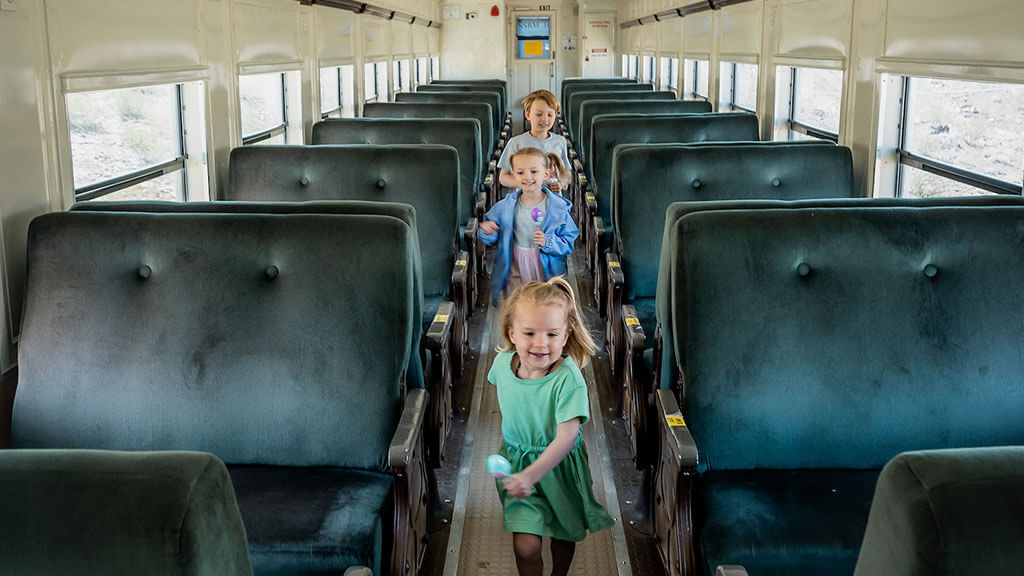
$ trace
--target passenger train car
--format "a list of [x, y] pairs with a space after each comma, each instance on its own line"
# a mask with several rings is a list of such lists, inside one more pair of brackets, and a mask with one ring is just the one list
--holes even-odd
[[518, 561], [485, 458], [502, 447], [500, 406], [487, 374], [504, 339], [490, 288], [501, 272], [477, 233], [490, 208], [507, 194], [497, 164], [509, 139], [533, 128], [520, 102], [533, 91], [549, 90], [561, 100], [553, 133], [565, 138], [571, 162], [563, 189], [579, 232], [567, 275], [598, 353], [584, 369], [590, 412], [582, 428], [594, 493], [616, 523], [578, 543], [569, 574], [735, 576], [742, 574], [917, 575], [1023, 572], [1024, 336], [1024, 3], [1008, 0], [577, 0], [466, 2], [456, 0], [0, 0], [0, 334], [0, 574], [533, 574]]

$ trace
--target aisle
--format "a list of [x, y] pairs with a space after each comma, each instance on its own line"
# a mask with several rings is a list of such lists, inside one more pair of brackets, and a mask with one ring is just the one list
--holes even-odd
[[[516, 571], [510, 535], [503, 532], [501, 509], [494, 482], [485, 469], [484, 462], [487, 456], [498, 451], [501, 442], [499, 409], [494, 387], [487, 382], [486, 376], [494, 357], [496, 311], [488, 307], [482, 336], [480, 360], [477, 365], [472, 401], [462, 453], [444, 570], [444, 576], [516, 576]], [[591, 420], [581, 428], [588, 448], [595, 495], [617, 522], [612, 529], [590, 535], [578, 546], [570, 574], [625, 575], [632, 574], [617, 496], [614, 485], [599, 396], [593, 388], [595, 381], [592, 365], [583, 371], [590, 388]], [[544, 554], [546, 571], [550, 569], [550, 555], [546, 539]], [[570, 280], [575, 287], [575, 275], [570, 265]]]

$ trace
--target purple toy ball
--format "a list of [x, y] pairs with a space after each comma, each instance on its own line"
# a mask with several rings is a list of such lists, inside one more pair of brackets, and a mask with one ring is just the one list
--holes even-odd
[[535, 207], [531, 212], [531, 216], [534, 221], [539, 225], [543, 224], [544, 214], [539, 208]]

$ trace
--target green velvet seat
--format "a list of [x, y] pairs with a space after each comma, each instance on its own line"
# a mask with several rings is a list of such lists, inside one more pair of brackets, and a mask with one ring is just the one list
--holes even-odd
[[498, 127], [504, 127], [509, 107], [506, 90], [505, 82], [491, 81], [463, 82], [448, 81], [441, 83], [432, 82], [431, 84], [421, 85], [417, 86], [416, 92], [451, 92], [455, 93], [483, 91], [492, 91], [498, 93], [499, 97], [499, 108], [501, 122]]
[[621, 84], [598, 86], [585, 85], [565, 88], [568, 93], [567, 100], [562, 103], [565, 113], [565, 121], [568, 128], [570, 140], [578, 151], [582, 151], [579, 141], [579, 111], [584, 102], [596, 100], [620, 100], [667, 101], [676, 100], [675, 93], [670, 91], [654, 91], [652, 84], [641, 84], [637, 85]]
[[[233, 466], [231, 476], [240, 505], [248, 536], [250, 555], [260, 574], [289, 575], [337, 574], [339, 567], [358, 565], [372, 566], [375, 574], [382, 574], [381, 542], [390, 536], [390, 498], [394, 482], [391, 476], [383, 472], [343, 470], [328, 468], [306, 469], [259, 466]], [[302, 566], [301, 572], [296, 572], [296, 566]]]
[[[677, 369], [681, 375], [680, 403], [668, 389], [655, 391], [661, 448], [655, 475], [655, 526], [659, 543], [672, 571], [709, 575], [716, 564], [745, 564], [751, 574], [782, 572], [833, 575], [853, 573], [859, 541], [854, 530], [839, 530], [827, 524], [865, 525], [870, 477], [897, 453], [908, 450], [1024, 444], [1024, 398], [1017, 385], [1024, 361], [1014, 341], [1024, 330], [1024, 252], [1020, 250], [1024, 205], [934, 205], [864, 200], [783, 202], [774, 208], [728, 208], [694, 211], [674, 222], [671, 238], [671, 325]], [[789, 471], [797, 480], [781, 481]]]
[[[328, 566], [337, 574], [354, 565], [371, 566], [380, 574], [419, 570], [426, 534], [423, 424], [427, 416], [427, 393], [404, 387], [416, 330], [416, 231], [403, 219], [377, 214], [75, 211], [38, 216], [30, 226], [26, 309], [19, 351], [19, 384], [13, 411], [12, 444], [22, 448], [82, 448], [128, 450], [200, 450], [214, 453], [232, 469], [250, 466], [316, 477], [326, 468], [335, 476], [324, 490], [334, 496], [314, 502], [294, 485], [254, 482], [238, 494], [239, 507], [258, 540], [268, 533], [277, 542], [251, 540], [255, 573], [314, 573]], [[319, 537], [326, 541], [319, 554], [290, 554], [293, 543], [307, 537], [308, 526], [291, 533], [267, 531], [266, 527], [288, 528], [286, 502], [328, 505], [323, 517], [360, 517], [370, 526], [379, 517], [387, 538], [350, 522], [339, 522]]]
[[[665, 214], [671, 204], [754, 198], [792, 199], [833, 197], [850, 199], [854, 194], [852, 157], [849, 149], [821, 141], [796, 143], [777, 142], [694, 143], [690, 144], [621, 144], [613, 150], [611, 196], [610, 201], [615, 243], [604, 264], [606, 315], [606, 339], [613, 371], [622, 384], [625, 415], [637, 465], [643, 467], [651, 464], [654, 455], [642, 448], [652, 445], [655, 437], [646, 415], [653, 406], [646, 401], [651, 391], [652, 376], [644, 360], [645, 350], [653, 348], [657, 340], [655, 301], [659, 275], [659, 261], [651, 256], [662, 253]], [[624, 314], [623, 305], [633, 306]]]
[[502, 112], [500, 95], [496, 92], [488, 91], [469, 91], [465, 92], [404, 92], [395, 94], [395, 103], [456, 104], [460, 105], [470, 103], [486, 104], [489, 108], [491, 116], [492, 135], [493, 141], [487, 143], [497, 147], [492, 149], [499, 151], [503, 146], [501, 139], [501, 130], [504, 123], [504, 116]]
[[[756, 115], [742, 113], [725, 113], [721, 114], [615, 114], [596, 116], [591, 123], [591, 145], [586, 165], [589, 181], [584, 212], [587, 259], [594, 276], [595, 295], [599, 309], [604, 314], [604, 253], [615, 245], [611, 217], [612, 203], [611, 198], [614, 152], [616, 147], [623, 144], [683, 143], [707, 142], [758, 141], [758, 128]], [[659, 171], [661, 166], [651, 167]]]
[[364, 117], [371, 118], [474, 118], [480, 123], [481, 137], [480, 180], [487, 191], [493, 196], [496, 180], [497, 160], [494, 156], [496, 136], [499, 127], [494, 125], [488, 104], [465, 102], [460, 104], [448, 103], [375, 102], [364, 104], [362, 112]]
[[586, 84], [600, 86], [616, 84], [627, 84], [638, 85], [637, 81], [631, 78], [613, 77], [568, 77], [562, 80], [560, 87], [560, 101], [564, 106], [567, 101], [567, 95], [566, 90], [571, 86], [588, 85]]
[[371, 145], [406, 144], [442, 144], [454, 147], [458, 153], [460, 174], [460, 199], [459, 236], [461, 248], [470, 254], [468, 278], [470, 313], [477, 298], [477, 276], [482, 269], [483, 259], [483, 247], [477, 243], [477, 215], [482, 214], [484, 202], [481, 192], [482, 183], [480, 179], [482, 154], [479, 121], [466, 118], [440, 119], [408, 118], [351, 118], [347, 119], [331, 119], [313, 124], [312, 145], [366, 144]]
[[879, 478], [854, 576], [964, 576], [1024, 573], [1024, 555], [1021, 551], [1021, 543], [1024, 539], [1024, 446], [909, 452], [897, 456], [884, 467]]
[[[468, 253], [457, 250], [458, 221], [460, 212], [458, 152], [451, 146], [437, 144], [397, 145], [244, 146], [232, 150], [229, 171], [229, 184], [224, 194], [224, 200], [285, 202], [293, 201], [352, 200], [407, 203], [415, 208], [422, 261], [424, 298], [443, 294], [454, 303], [452, 360], [454, 371], [461, 372], [465, 350], [468, 345]], [[435, 316], [436, 310], [423, 309], [422, 323], [427, 326]]]
[[153, 576], [245, 576], [253, 574], [246, 545], [246, 535], [228, 473], [223, 463], [211, 454], [192, 452], [123, 452], [92, 450], [0, 450], [0, 572], [22, 576], [145, 574]]
[[577, 131], [579, 146], [578, 150], [581, 160], [585, 161], [586, 153], [589, 149], [591, 133], [591, 122], [595, 116], [609, 114], [679, 114], [712, 113], [711, 103], [697, 100], [657, 100], [597, 99], [591, 98], [581, 103], [578, 115], [579, 119]]

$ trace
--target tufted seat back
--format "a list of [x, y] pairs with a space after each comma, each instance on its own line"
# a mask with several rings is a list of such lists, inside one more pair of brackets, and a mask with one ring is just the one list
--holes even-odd
[[499, 109], [503, 118], [508, 106], [508, 101], [506, 93], [506, 87], [504, 82], [492, 81], [493, 82], [480, 81], [469, 83], [458, 83], [454, 81], [447, 81], [443, 83], [420, 84], [416, 89], [417, 92], [460, 92], [493, 91], [499, 93]]
[[664, 232], [664, 213], [672, 202], [751, 199], [756, 198], [791, 200], [810, 198], [849, 198], [854, 196], [852, 159], [850, 149], [822, 141], [797, 143], [767, 142], [668, 144], [621, 144], [614, 150], [611, 191], [612, 222], [626, 280], [628, 300], [655, 296], [658, 279], [659, 262], [650, 256], [661, 253]]
[[680, 114], [711, 113], [711, 106], [708, 102], [700, 101], [666, 100], [655, 100], [589, 99], [581, 103], [579, 115], [579, 126], [577, 132], [579, 139], [579, 150], [585, 158], [585, 154], [589, 149], [591, 134], [591, 122], [595, 116], [607, 114]]
[[347, 145], [343, 146], [248, 146], [232, 150], [229, 171], [229, 184], [224, 200], [269, 201], [354, 200], [406, 203], [415, 208], [418, 234], [422, 256], [424, 295], [445, 295], [449, 291], [460, 209], [458, 155], [454, 147], [443, 145]]
[[450, 103], [366, 103], [363, 108], [363, 116], [369, 118], [474, 118], [480, 123], [482, 155], [480, 159], [481, 170], [480, 181], [485, 178], [488, 162], [494, 150], [496, 138], [496, 130], [500, 127], [494, 123], [489, 104], [467, 102], [462, 104]]
[[493, 132], [491, 137], [496, 141], [504, 120], [501, 98], [497, 92], [487, 91], [469, 91], [465, 92], [403, 92], [395, 95], [395, 103], [459, 104], [475, 103], [488, 105], [491, 118]]
[[[578, 86], [588, 85], [600, 87], [607, 85], [631, 85], [635, 86], [639, 85], [636, 79], [631, 78], [613, 77], [570, 77], [562, 80], [560, 91], [560, 101], [564, 107], [567, 102], [567, 97], [571, 93], [570, 86], [573, 89]], [[653, 84], [651, 88], [653, 91]]]
[[680, 404], [698, 449], [700, 469], [713, 470], [879, 469], [896, 453], [907, 450], [1024, 443], [1024, 396], [1018, 387], [1024, 359], [1017, 345], [1024, 333], [1024, 206], [896, 206], [862, 200], [855, 206], [702, 210], [685, 215], [674, 224], [671, 253], [675, 351], [685, 383]]
[[579, 112], [583, 102], [594, 100], [676, 100], [675, 94], [670, 91], [654, 91], [651, 84], [631, 85], [611, 85], [598, 87], [585, 85], [566, 89], [568, 93], [567, 101], [563, 103], [565, 120], [570, 132], [571, 137], [576, 141], [579, 137]]
[[331, 119], [313, 124], [312, 145], [325, 145], [365, 144], [374, 145], [397, 144], [439, 144], [453, 146], [458, 152], [460, 172], [460, 223], [464, 223], [471, 217], [480, 180], [482, 152], [479, 120], [465, 118], [439, 119], [433, 118], [350, 118], [346, 119]]
[[592, 121], [591, 149], [588, 154], [587, 168], [593, 176], [591, 183], [594, 193], [604, 195], [598, 202], [600, 214], [606, 224], [611, 225], [611, 205], [612, 161], [615, 147], [621, 144], [675, 143], [741, 141], [758, 141], [758, 129], [756, 116], [744, 113], [724, 113], [720, 114], [672, 115], [616, 114], [597, 116]]
[[384, 470], [402, 402], [402, 384], [418, 319], [414, 319], [415, 231], [404, 221], [384, 215], [202, 213], [123, 213], [77, 211], [39, 216], [29, 230], [26, 310], [19, 352], [19, 385], [13, 412], [13, 443], [19, 447], [210, 451], [227, 463], [281, 466], [324, 466]]

